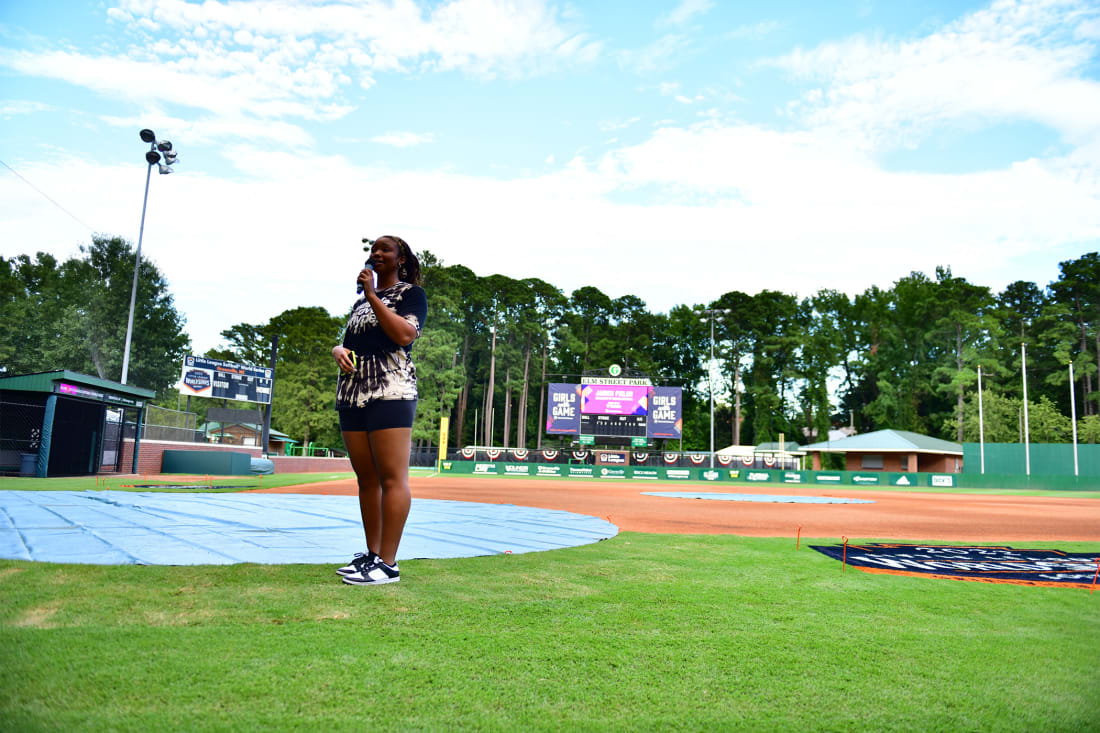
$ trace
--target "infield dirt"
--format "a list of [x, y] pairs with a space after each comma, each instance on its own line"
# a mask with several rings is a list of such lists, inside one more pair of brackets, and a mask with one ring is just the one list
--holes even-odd
[[[1100, 541], [1100, 499], [878, 491], [797, 486], [770, 487], [722, 486], [662, 482], [596, 481], [560, 481], [440, 475], [422, 476], [409, 477], [413, 496], [417, 498], [508, 504], [569, 511], [604, 518], [626, 531], [686, 534], [729, 534], [770, 537], [796, 537], [822, 537], [879, 538], [957, 542]], [[680, 491], [785, 496], [820, 496], [871, 500], [870, 504], [814, 504], [753, 502], [647, 496], [645, 491]], [[353, 479], [261, 490], [270, 493], [307, 493], [356, 495], [357, 489]]]

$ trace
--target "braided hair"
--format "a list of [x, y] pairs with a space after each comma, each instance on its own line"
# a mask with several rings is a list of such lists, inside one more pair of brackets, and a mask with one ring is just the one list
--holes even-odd
[[420, 263], [408, 244], [402, 238], [392, 235], [383, 235], [377, 239], [387, 239], [396, 244], [399, 249], [399, 255], [405, 260], [404, 264], [400, 266], [398, 273], [399, 280], [415, 285], [420, 285], [421, 281]]

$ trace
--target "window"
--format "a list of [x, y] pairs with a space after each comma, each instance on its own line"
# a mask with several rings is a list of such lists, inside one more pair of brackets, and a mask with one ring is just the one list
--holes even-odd
[[861, 461], [861, 468], [866, 469], [881, 469], [884, 467], [883, 460], [883, 456], [880, 454], [863, 454]]

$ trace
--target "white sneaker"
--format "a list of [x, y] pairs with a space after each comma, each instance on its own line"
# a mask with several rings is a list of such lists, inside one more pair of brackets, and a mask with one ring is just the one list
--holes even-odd
[[369, 549], [367, 553], [357, 553], [351, 561], [346, 565], [336, 569], [336, 573], [343, 576], [359, 572], [374, 563], [379, 557]]
[[370, 564], [363, 567], [358, 571], [343, 576], [343, 583], [358, 585], [378, 585], [400, 581], [399, 567], [395, 564], [391, 567], [376, 556], [374, 561]]

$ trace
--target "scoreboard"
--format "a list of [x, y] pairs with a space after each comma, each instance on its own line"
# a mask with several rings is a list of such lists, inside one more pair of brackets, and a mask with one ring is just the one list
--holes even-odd
[[622, 438], [646, 438], [646, 431], [650, 385], [647, 380], [640, 384], [633, 384], [621, 379], [605, 382], [601, 379], [583, 383], [581, 389], [581, 407], [580, 434], [585, 435]]
[[546, 429], [547, 434], [577, 436], [584, 442], [592, 442], [595, 437], [604, 437], [612, 440], [645, 441], [657, 438], [679, 438], [682, 434], [682, 390], [678, 387], [654, 387], [648, 379], [610, 378], [590, 377], [580, 384], [554, 383], [549, 385], [549, 410], [547, 414]]
[[271, 402], [273, 371], [268, 367], [257, 367], [190, 355], [185, 358], [180, 381], [178, 386], [180, 393], [189, 396], [197, 396], [267, 404]]
[[637, 437], [645, 438], [647, 433], [647, 417], [643, 415], [582, 414], [580, 424], [580, 434], [594, 436], [632, 438]]

